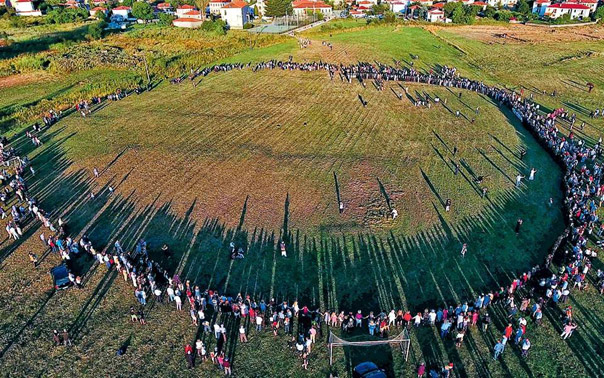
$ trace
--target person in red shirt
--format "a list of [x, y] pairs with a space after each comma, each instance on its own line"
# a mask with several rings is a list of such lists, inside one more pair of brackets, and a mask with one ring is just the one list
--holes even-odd
[[231, 369], [231, 365], [228, 357], [225, 357], [222, 363], [222, 367], [223, 365], [225, 375], [230, 376], [232, 373]]
[[504, 336], [507, 342], [508, 339], [509, 340], [513, 332], [513, 328], [511, 323], [509, 323], [507, 327], [505, 329], [503, 337]]
[[185, 355], [187, 362], [188, 369], [192, 369], [194, 366], [194, 357], [192, 345], [188, 344], [185, 347]]
[[405, 320], [405, 326], [407, 326], [408, 327], [412, 317], [409, 311], [405, 312], [405, 313], [403, 317], [404, 322]]

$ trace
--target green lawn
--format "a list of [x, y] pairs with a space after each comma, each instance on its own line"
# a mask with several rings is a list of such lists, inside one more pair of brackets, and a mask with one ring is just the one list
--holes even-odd
[[[416, 108], [406, 99], [400, 102], [390, 90], [403, 91], [392, 84], [383, 92], [328, 79], [327, 74], [277, 71], [252, 73], [248, 71], [212, 74], [198, 84], [162, 85], [153, 91], [108, 105], [87, 119], [72, 115], [45, 134], [42, 147], [29, 154], [38, 172], [30, 187], [45, 207], [65, 216], [75, 234], [88, 234], [99, 248], [109, 247], [117, 237], [130, 248], [140, 236], [147, 239], [154, 255], [168, 268], [202, 285], [233, 293], [298, 300], [325, 309], [365, 310], [396, 307], [414, 310], [454, 303], [504, 284], [529, 267], [541, 262], [562, 228], [560, 170], [510, 113], [499, 108], [484, 97], [435, 87], [409, 85], [411, 96], [435, 94], [476, 122], [456, 117], [443, 107]], [[130, 325], [126, 312], [136, 302], [122, 278], [98, 265], [87, 273], [84, 289], [51, 294], [46, 271], [59, 260], [51, 254], [35, 272], [27, 262], [27, 251], [40, 251], [38, 224], [33, 226], [22, 241], [2, 243], [0, 309], [3, 371], [15, 376], [60, 375], [217, 375], [217, 370], [208, 364], [192, 373], [185, 372], [182, 347], [198, 335], [185, 312], [177, 315], [173, 308], [154, 302], [147, 311], [149, 326]], [[556, 46], [490, 45], [463, 36], [463, 29], [447, 28], [431, 33], [423, 29], [385, 26], [341, 32], [309, 32], [313, 47], [299, 50], [295, 41], [238, 53], [227, 60], [242, 62], [292, 57], [296, 60], [412, 62], [419, 69], [428, 70], [438, 63], [456, 66], [467, 76], [507, 86], [558, 90], [558, 96], [534, 95], [545, 107], [596, 106], [601, 100], [600, 54], [580, 55], [581, 51], [601, 51], [600, 43], [566, 42]], [[406, 364], [396, 348], [336, 350], [336, 369], [342, 376], [363, 359], [373, 359], [395, 376], [411, 376], [418, 361], [440, 366], [453, 360], [456, 376], [599, 376], [602, 371], [602, 300], [593, 288], [570, 298], [580, 329], [567, 343], [558, 339], [560, 308], [548, 308], [542, 328], [528, 322], [533, 349], [530, 359], [521, 359], [517, 348], [508, 348], [503, 361], [493, 362], [489, 355], [507, 320], [502, 308], [492, 307], [493, 327], [486, 333], [472, 330], [462, 349], [441, 340], [431, 327], [412, 331], [412, 352]], [[287, 351], [287, 337], [251, 331], [249, 345], [230, 341], [237, 376], [329, 376], [326, 343], [315, 346], [309, 372], [303, 373], [293, 352]], [[55, 97], [52, 92], [71, 91], [70, 80], [50, 80], [46, 90], [34, 85], [3, 89], [2, 108]], [[51, 347], [50, 331], [69, 326], [77, 344], [73, 348]], [[245, 244], [250, 252], [244, 261], [229, 261], [226, 251], [230, 240]], [[537, 179], [516, 190], [510, 178], [535, 166]], [[576, 114], [590, 123], [583, 133], [596, 140], [604, 123], [587, 119], [584, 110]], [[481, 200], [472, 176], [483, 176], [490, 198]], [[387, 195], [401, 215], [395, 221], [385, 220]], [[281, 259], [273, 244], [282, 237], [288, 242], [288, 259]], [[346, 210], [341, 216], [337, 211], [334, 172]], [[156, 250], [165, 242], [177, 253], [168, 261]], [[594, 81], [596, 89], [591, 95], [570, 82]], [[115, 358], [115, 350], [128, 339], [130, 344], [127, 355]], [[93, 166], [105, 171], [98, 181], [89, 179]], [[525, 220], [520, 236], [512, 230], [519, 216]], [[453, 210], [445, 214], [441, 200], [452, 198]], [[452, 174], [451, 159], [460, 163], [461, 174]], [[458, 253], [464, 241], [470, 246], [464, 260]], [[85, 271], [91, 264], [84, 258], [76, 264]], [[32, 150], [28, 141], [18, 140], [17, 147]], [[334, 43], [333, 52], [320, 44], [323, 39]], [[359, 106], [358, 93], [368, 101], [367, 109]], [[117, 188], [115, 196], [107, 197], [107, 185]], [[520, 162], [518, 150], [527, 149], [528, 155]], [[98, 194], [95, 201], [87, 200], [90, 190]], [[237, 325], [228, 323], [234, 339]], [[31, 354], [41, 363], [30, 364]], [[203, 338], [212, 346], [211, 334]], [[88, 85], [98, 82], [92, 74]]]

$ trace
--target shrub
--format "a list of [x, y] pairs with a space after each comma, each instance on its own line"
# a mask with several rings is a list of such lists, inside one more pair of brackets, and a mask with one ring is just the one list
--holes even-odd
[[249, 23], [245, 23], [243, 27], [243, 29], [250, 29], [254, 27], [254, 25], [253, 24], [248, 22]]
[[160, 13], [158, 17], [159, 21], [158, 24], [162, 26], [168, 26], [172, 25], [172, 21], [176, 18], [174, 16], [166, 13]]
[[140, 2], [138, 1], [132, 5], [132, 15], [138, 19], [139, 19], [147, 21], [153, 19], [154, 15], [154, 13], [153, 9], [150, 4], [149, 4], [145, 2]]
[[513, 16], [512, 12], [505, 10], [500, 10], [496, 12], [494, 18], [499, 21], [503, 21], [506, 22], [510, 20]]
[[10, 26], [14, 28], [22, 28], [26, 27], [26, 23], [24, 19], [22, 17], [16, 16], [11, 16], [10, 19]]
[[107, 25], [106, 21], [101, 20], [101, 21], [96, 22], [88, 27], [88, 35], [89, 39], [93, 39], [97, 40], [102, 38], [104, 30]]
[[46, 22], [52, 24], [61, 24], [74, 22], [78, 21], [82, 21], [88, 18], [88, 13], [85, 9], [79, 8], [75, 9], [67, 8], [56, 8], [47, 13]]
[[204, 21], [202, 24], [201, 28], [203, 31], [210, 32], [214, 33], [218, 35], [225, 35], [226, 33], [226, 24], [224, 21], [220, 20], [215, 20], [217, 21]]
[[15, 69], [21, 72], [37, 70], [41, 70], [47, 67], [49, 63], [48, 59], [41, 57], [32, 55], [28, 55], [22, 57], [15, 62]]

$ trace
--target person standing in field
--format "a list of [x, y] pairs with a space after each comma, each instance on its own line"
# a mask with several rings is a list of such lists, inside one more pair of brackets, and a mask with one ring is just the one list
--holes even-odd
[[529, 181], [533, 181], [535, 177], [535, 173], [538, 171], [534, 168], [531, 168], [531, 170], [529, 176]]
[[465, 255], [467, 251], [467, 243], [465, 243], [462, 245], [461, 254], [462, 258], [466, 256]]
[[516, 177], [516, 187], [520, 187], [521, 181], [521, 180], [526, 177], [520, 174], [519, 173]]
[[243, 324], [241, 324], [239, 328], [239, 336], [240, 342], [245, 343], [247, 343], [248, 342], [246, 334], [246, 332], [245, 328]]
[[494, 347], [494, 355], [493, 360], [497, 360], [502, 353], [503, 353], [505, 346], [501, 341], [502, 340], [499, 340]]
[[281, 240], [279, 245], [280, 245], [281, 256], [283, 257], [287, 257], [287, 254], [285, 242], [282, 240]]
[[185, 347], [185, 356], [187, 363], [187, 367], [188, 369], [192, 369], [194, 366], [194, 360], [193, 349], [191, 345], [189, 344], [188, 343]]

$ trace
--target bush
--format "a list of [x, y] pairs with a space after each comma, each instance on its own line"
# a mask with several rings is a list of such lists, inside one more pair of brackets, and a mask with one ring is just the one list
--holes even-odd
[[596, 12], [593, 13], [592, 16], [591, 16], [594, 21], [599, 19], [601, 21], [599, 21], [600, 23], [604, 22], [604, 6], [601, 6], [597, 8]]
[[248, 22], [249, 23], [245, 23], [243, 27], [243, 29], [250, 29], [254, 27], [254, 25], [253, 24]]
[[79, 8], [75, 9], [67, 8], [56, 8], [47, 13], [46, 22], [52, 24], [59, 24], [70, 23], [78, 21], [82, 21], [88, 18], [88, 13], [85, 9]]
[[226, 24], [224, 21], [220, 20], [215, 20], [217, 21], [204, 21], [202, 24], [201, 28], [203, 31], [210, 32], [214, 33], [218, 35], [225, 35], [226, 33]]
[[144, 20], [147, 21], [153, 19], [154, 15], [154, 13], [153, 9], [149, 3], [143, 2], [138, 1], [133, 4], [132, 9], [132, 15], [138, 19]]
[[104, 30], [107, 25], [106, 21], [100, 21], [96, 22], [88, 27], [88, 35], [89, 39], [93, 39], [97, 40], [102, 38]]
[[510, 11], [504, 10], [500, 10], [496, 12], [494, 18], [499, 21], [503, 21], [506, 22], [510, 20], [513, 16], [512, 12]]
[[483, 16], [489, 18], [494, 18], [497, 12], [496, 8], [495, 8], [491, 6], [487, 6], [485, 10], [483, 12]]
[[168, 26], [172, 25], [172, 21], [176, 18], [174, 16], [166, 13], [160, 13], [158, 17], [159, 21], [158, 24], [162, 26]]
[[386, 11], [384, 14], [384, 21], [387, 23], [392, 23], [396, 22], [396, 16], [394, 12], [390, 11]]
[[41, 70], [47, 67], [49, 63], [49, 60], [45, 58], [31, 55], [22, 57], [15, 62], [15, 69], [21, 72], [28, 71]]
[[11, 18], [10, 16], [10, 21], [9, 23], [11, 27], [16, 28], [22, 28], [26, 27], [26, 23], [24, 19], [22, 17], [16, 16], [12, 16]]

